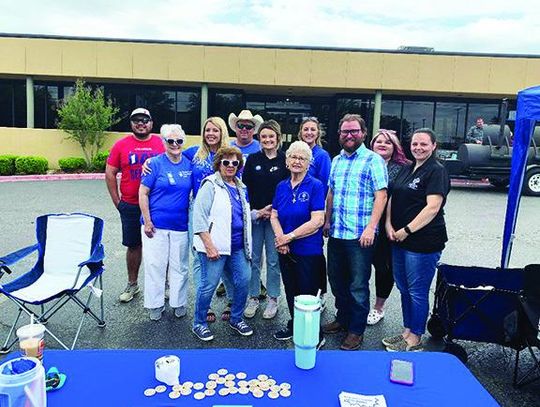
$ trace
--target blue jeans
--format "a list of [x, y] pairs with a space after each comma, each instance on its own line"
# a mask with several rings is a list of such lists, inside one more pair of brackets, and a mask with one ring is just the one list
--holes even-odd
[[189, 247], [191, 248], [190, 252], [192, 257], [192, 264], [191, 262], [192, 271], [193, 287], [195, 296], [198, 290], [200, 279], [200, 274], [201, 266], [199, 257], [197, 252], [193, 246], [193, 206], [194, 200], [190, 201], [189, 214], [189, 221], [188, 225], [189, 239]]
[[206, 317], [214, 293], [223, 274], [228, 276], [234, 287], [234, 300], [231, 310], [231, 323], [236, 323], [240, 321], [245, 308], [251, 271], [249, 262], [246, 257], [243, 249], [231, 252], [231, 255], [221, 255], [219, 259], [215, 260], [209, 260], [205, 253], [198, 252], [201, 266], [200, 283], [197, 291], [195, 308], [194, 325], [202, 325], [207, 326]]
[[363, 249], [357, 239], [350, 240], [338, 239], [330, 237], [328, 243], [328, 273], [330, 285], [335, 298], [335, 303], [337, 311], [337, 321], [352, 334], [363, 335], [366, 326], [367, 316], [370, 310], [369, 297], [369, 282], [371, 271], [371, 264], [374, 251], [374, 246]]
[[275, 248], [275, 236], [269, 220], [259, 220], [252, 223], [253, 257], [251, 272], [252, 272], [249, 290], [250, 297], [258, 297], [260, 294], [260, 287], [262, 260], [263, 246], [265, 247], [266, 261], [266, 286], [269, 297], [277, 298], [280, 294], [280, 270], [278, 254]]
[[410, 329], [411, 332], [419, 336], [424, 334], [429, 311], [429, 290], [435, 273], [436, 267], [442, 252], [424, 253], [419, 253], [405, 250], [395, 245], [392, 246], [393, 270], [395, 282], [401, 294], [403, 321], [404, 327]]

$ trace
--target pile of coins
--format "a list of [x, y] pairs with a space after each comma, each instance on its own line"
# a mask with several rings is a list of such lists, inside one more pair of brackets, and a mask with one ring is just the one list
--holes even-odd
[[[255, 378], [249, 379], [245, 372], [231, 373], [226, 369], [222, 368], [216, 372], [208, 374], [208, 379], [207, 383], [186, 381], [180, 384], [172, 386], [169, 398], [176, 399], [182, 396], [189, 396], [193, 395], [194, 399], [199, 400], [217, 395], [224, 396], [237, 394], [246, 395], [250, 394], [257, 398], [262, 398], [266, 395], [271, 399], [276, 399], [280, 397], [290, 397], [292, 389], [290, 383], [282, 383], [278, 384], [276, 380], [264, 374], [260, 374]], [[145, 396], [150, 397], [156, 394], [166, 392], [168, 388], [164, 385], [159, 385], [154, 388], [147, 388], [144, 392]]]

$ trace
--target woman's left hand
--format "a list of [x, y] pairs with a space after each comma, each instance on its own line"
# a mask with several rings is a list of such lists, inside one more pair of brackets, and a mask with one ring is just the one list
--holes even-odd
[[280, 254], [285, 255], [289, 253], [290, 253], [290, 249], [288, 245], [282, 245], [284, 246], [277, 247], [277, 252]]
[[368, 226], [366, 227], [365, 227], [361, 236], [359, 240], [360, 246], [363, 248], [371, 247], [374, 243], [375, 239], [375, 230]]
[[278, 248], [282, 246], [287, 245], [292, 241], [292, 239], [289, 234], [282, 234], [284, 235], [276, 236], [275, 240], [275, 244], [276, 248]]
[[156, 231], [156, 230], [153, 223], [150, 220], [149, 222], [145, 222], [144, 227], [144, 231], [145, 235], [149, 238], [152, 238], [154, 235]]
[[394, 232], [395, 241], [400, 242], [404, 241], [408, 236], [407, 232], [402, 228]]

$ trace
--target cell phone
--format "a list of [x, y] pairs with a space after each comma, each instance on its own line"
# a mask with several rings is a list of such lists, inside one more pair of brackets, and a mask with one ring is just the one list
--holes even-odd
[[414, 373], [413, 362], [410, 361], [398, 360], [395, 359], [391, 361], [390, 377], [390, 381], [395, 383], [407, 385], [414, 385]]

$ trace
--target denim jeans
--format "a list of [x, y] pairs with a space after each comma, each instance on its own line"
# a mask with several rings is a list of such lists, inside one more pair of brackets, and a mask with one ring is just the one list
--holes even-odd
[[200, 283], [197, 291], [195, 308], [194, 325], [202, 325], [207, 326], [206, 317], [213, 295], [218, 285], [222, 275], [227, 275], [234, 288], [234, 300], [231, 311], [231, 323], [236, 323], [240, 321], [245, 308], [248, 292], [248, 286], [250, 278], [251, 270], [249, 262], [246, 257], [243, 249], [231, 252], [231, 255], [221, 255], [219, 259], [215, 260], [209, 260], [205, 253], [198, 252], [201, 266]]
[[393, 244], [392, 250], [393, 262], [393, 268], [395, 283], [401, 294], [403, 321], [404, 327], [410, 329], [410, 331], [416, 335], [420, 335], [424, 334], [429, 311], [429, 291], [435, 272], [437, 264], [441, 256], [441, 252], [425, 253], [419, 253], [405, 250]]
[[263, 247], [265, 248], [266, 260], [266, 286], [269, 297], [277, 298], [280, 294], [280, 285], [281, 281], [278, 254], [275, 248], [275, 236], [269, 220], [259, 220], [252, 223], [253, 255], [251, 280], [250, 282], [249, 295], [252, 297], [258, 297], [260, 293], [260, 287]]
[[328, 243], [328, 273], [330, 285], [335, 298], [335, 303], [337, 311], [337, 321], [351, 333], [362, 335], [366, 326], [367, 316], [370, 310], [369, 297], [369, 283], [374, 246], [363, 249], [357, 239], [350, 240], [338, 239], [330, 237]]
[[189, 244], [191, 256], [191, 264], [192, 272], [193, 286], [194, 294], [196, 295], [199, 286], [200, 278], [200, 268], [201, 270], [200, 260], [197, 252], [193, 246], [193, 206], [194, 200], [190, 201], [189, 214], [189, 221], [188, 226], [189, 240]]

